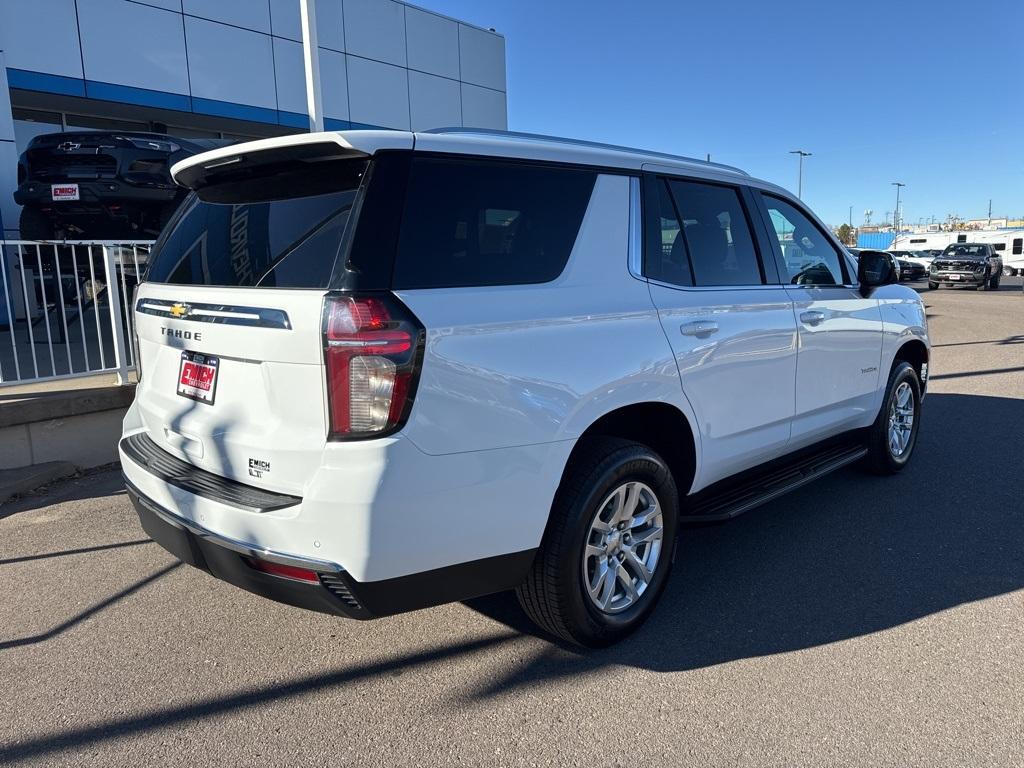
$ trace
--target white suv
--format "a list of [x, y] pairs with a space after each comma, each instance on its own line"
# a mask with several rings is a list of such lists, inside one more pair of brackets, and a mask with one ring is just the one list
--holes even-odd
[[593, 646], [611, 643], [637, 627], [653, 609], [668, 577], [680, 523], [726, 519], [857, 459], [884, 473], [902, 469], [914, 449], [929, 357], [925, 312], [917, 293], [896, 283], [886, 254], [863, 252], [857, 267], [825, 226], [787, 192], [730, 167], [654, 153], [536, 136], [461, 130], [420, 133], [361, 131], [292, 136], [238, 145], [191, 157], [172, 168], [176, 182], [194, 190], [157, 243], [133, 305], [141, 378], [119, 448], [127, 486], [147, 534], [181, 559], [245, 589], [294, 605], [363, 619], [513, 589], [539, 626], [566, 641]]

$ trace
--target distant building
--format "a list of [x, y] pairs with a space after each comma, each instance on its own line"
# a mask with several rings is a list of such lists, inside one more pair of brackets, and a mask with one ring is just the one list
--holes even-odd
[[[17, 184], [17, 158], [34, 135], [72, 129], [154, 130], [184, 137], [256, 138], [308, 130], [299, 0], [0, 0], [0, 211], [7, 236], [15, 236], [19, 212], [11, 196]], [[416, 130], [452, 126], [507, 128], [505, 40], [499, 33], [393, 0], [316, 0], [316, 12], [325, 126], [329, 130], [370, 127]]]

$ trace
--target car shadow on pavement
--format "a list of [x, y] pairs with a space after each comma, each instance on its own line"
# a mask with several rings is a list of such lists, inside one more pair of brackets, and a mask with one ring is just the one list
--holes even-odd
[[183, 565], [181, 562], [174, 562], [124, 588], [46, 631], [35, 635], [18, 638], [0, 640], [0, 651], [30, 645], [48, 640], [76, 626], [87, 619], [115, 604]]
[[[548, 684], [562, 678], [602, 672], [607, 666], [630, 666], [658, 672], [694, 670], [738, 660], [790, 652], [867, 636], [968, 603], [1024, 589], [1024, 528], [1020, 482], [993, 481], [989, 460], [997, 450], [1005, 463], [1005, 447], [1019, 445], [1024, 429], [1024, 400], [934, 393], [928, 396], [914, 463], [898, 476], [881, 478], [846, 469], [726, 524], [683, 529], [673, 575], [657, 611], [635, 635], [608, 649], [587, 652], [550, 643], [525, 663], [498, 667], [485, 687], [459, 691], [460, 698], [488, 698]], [[391, 658], [296, 677], [275, 684], [248, 687], [204, 699], [35, 736], [0, 748], [0, 764], [71, 750], [137, 733], [163, 729], [346, 687], [373, 678], [454, 661], [518, 644], [536, 632], [508, 593], [466, 602], [469, 608], [515, 631], [500, 630], [422, 650], [397, 650]], [[45, 634], [51, 637], [166, 573], [176, 563]], [[43, 635], [14, 643], [37, 642]]]
[[[869, 635], [963, 604], [1024, 589], [1024, 484], [993, 478], [991, 460], [994, 450], [1008, 469], [1019, 462], [1007, 462], [1006, 448], [1019, 445], [1024, 431], [1024, 400], [934, 393], [926, 397], [914, 463], [899, 475], [880, 479], [853, 468], [843, 471], [725, 524], [683, 529], [671, 580], [653, 617], [634, 635], [613, 648], [580, 654], [577, 663], [568, 663], [564, 653], [542, 654], [534, 663], [496, 681], [489, 693], [613, 664], [665, 671], [696, 669], [741, 659], [794, 651]], [[522, 632], [535, 631], [510, 595], [499, 595], [467, 602], [470, 607]]]
[[62, 503], [111, 496], [124, 495], [125, 489], [120, 472], [110, 471], [119, 468], [119, 464], [115, 463], [87, 470], [83, 473], [68, 480], [59, 480], [31, 491], [0, 504], [0, 520], [15, 514], [40, 509]]

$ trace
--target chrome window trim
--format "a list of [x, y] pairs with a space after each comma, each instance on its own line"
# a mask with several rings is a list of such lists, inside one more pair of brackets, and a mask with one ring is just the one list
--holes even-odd
[[143, 494], [125, 475], [125, 483], [141, 504], [172, 527], [185, 530], [210, 543], [243, 555], [266, 561], [321, 572], [342, 573], [345, 569], [336, 563], [318, 559], [284, 553], [216, 533], [192, 521], [178, 515], [160, 506]]
[[713, 292], [743, 290], [743, 291], [766, 290], [773, 289], [777, 290], [789, 287], [783, 284], [748, 284], [713, 286], [684, 286], [655, 279], [649, 278], [645, 278], [650, 284], [681, 291], [700, 292]]
[[[269, 308], [183, 302], [170, 302], [163, 300], [141, 298], [136, 301], [136, 312], [179, 321], [201, 322], [230, 325], [271, 328], [291, 330], [289, 315], [283, 310]], [[171, 308], [177, 305], [186, 307], [188, 311], [185, 316], [178, 316], [171, 312]]]

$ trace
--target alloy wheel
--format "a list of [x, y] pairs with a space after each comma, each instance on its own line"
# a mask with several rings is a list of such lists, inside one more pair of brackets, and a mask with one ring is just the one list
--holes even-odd
[[662, 554], [664, 529], [662, 510], [659, 500], [651, 488], [642, 482], [628, 481], [615, 488], [598, 507], [587, 535], [582, 561], [582, 572], [584, 588], [593, 606], [605, 614], [619, 613], [635, 605], [650, 585]]
[[913, 392], [908, 382], [902, 381], [894, 392], [890, 407], [888, 429], [888, 443], [890, 452], [894, 458], [901, 458], [908, 452], [913, 431], [915, 405]]

